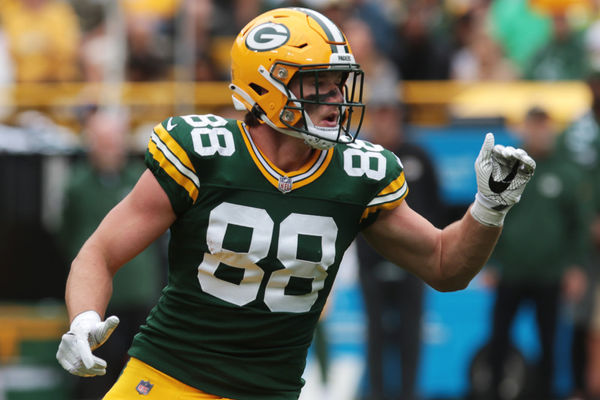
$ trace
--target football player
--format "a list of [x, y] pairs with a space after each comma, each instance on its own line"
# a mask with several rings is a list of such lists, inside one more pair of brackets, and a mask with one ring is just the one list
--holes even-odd
[[187, 115], [169, 118], [154, 127], [145, 157], [147, 168], [130, 194], [108, 214], [72, 263], [66, 290], [66, 304], [72, 321], [58, 348], [57, 359], [66, 370], [80, 376], [104, 375], [107, 365], [91, 352], [106, 341], [119, 322], [115, 315], [102, 319], [111, 293], [111, 279], [120, 267], [170, 228], [168, 285], [129, 349], [130, 361], [105, 399], [165, 398], [263, 400], [297, 399], [303, 384], [302, 375], [313, 332], [345, 251], [360, 231], [383, 256], [404, 267], [440, 291], [464, 289], [486, 261], [500, 233], [505, 214], [521, 195], [536, 163], [522, 150], [494, 145], [493, 135], [488, 133], [476, 163], [478, 190], [474, 204], [461, 220], [440, 231], [404, 203], [408, 191], [401, 161], [382, 146], [355, 139], [364, 111], [362, 96], [363, 75], [341, 30], [325, 16], [306, 8], [286, 8], [268, 11], [251, 21], [239, 34], [232, 47], [232, 94], [235, 107], [248, 111], [244, 122], [213, 115]]

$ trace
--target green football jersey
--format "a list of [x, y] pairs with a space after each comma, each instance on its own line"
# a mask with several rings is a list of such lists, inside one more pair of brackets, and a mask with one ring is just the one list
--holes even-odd
[[184, 383], [210, 393], [240, 400], [297, 399], [303, 384], [302, 375], [313, 333], [345, 251], [361, 229], [374, 219], [378, 210], [394, 208], [405, 199], [407, 188], [401, 163], [394, 154], [377, 145], [362, 141], [317, 152], [300, 170], [286, 173], [271, 163], [254, 144], [246, 126], [242, 122], [213, 115], [190, 115], [169, 118], [154, 128], [146, 154], [146, 164], [169, 197], [178, 220], [170, 227], [168, 284], [128, 353]]

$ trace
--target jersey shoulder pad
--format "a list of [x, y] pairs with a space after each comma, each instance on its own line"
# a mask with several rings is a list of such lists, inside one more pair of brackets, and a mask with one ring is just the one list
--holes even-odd
[[391, 209], [397, 207], [404, 199], [408, 193], [408, 189], [402, 164], [399, 158], [392, 152], [380, 145], [363, 140], [356, 140], [355, 142], [341, 147], [344, 170], [349, 176], [359, 176], [362, 180], [361, 184], [370, 186], [363, 219], [381, 209]]
[[234, 136], [232, 129], [237, 129], [237, 121], [228, 119], [212, 114], [204, 115], [189, 115], [170, 117], [155, 126], [151, 134], [145, 158], [147, 167], [151, 170], [169, 197], [176, 212], [185, 210], [196, 201], [201, 182], [197, 171], [201, 170], [200, 164], [212, 156], [221, 155], [230, 155], [235, 151]]
[[210, 136], [216, 136], [209, 133], [214, 131], [219, 132], [226, 130], [238, 130], [237, 125], [238, 121], [233, 119], [227, 119], [214, 114], [190, 114], [192, 115], [173, 116], [166, 119], [156, 126], [154, 130], [156, 131], [157, 129], [165, 131], [176, 140], [180, 142], [182, 146], [190, 146], [193, 150], [195, 142], [193, 138], [203, 135], [210, 134]]
[[364, 140], [357, 139], [353, 143], [336, 146], [336, 149], [340, 152], [346, 174], [350, 176], [361, 177], [366, 180], [374, 183], [378, 186], [387, 186], [390, 180], [394, 180], [403, 173], [403, 165], [399, 158], [392, 152], [377, 144]]

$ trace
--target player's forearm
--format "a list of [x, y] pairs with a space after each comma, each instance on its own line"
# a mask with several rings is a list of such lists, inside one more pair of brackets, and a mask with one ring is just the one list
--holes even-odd
[[441, 234], [441, 248], [439, 278], [435, 285], [436, 289], [443, 291], [450, 291], [464, 289], [477, 274], [485, 264], [492, 252], [501, 232], [501, 227], [494, 227], [486, 226], [476, 221], [468, 211], [462, 219], [446, 227]]
[[72, 263], [70, 272], [67, 280], [65, 298], [70, 320], [82, 312], [90, 310], [95, 310], [102, 318], [112, 293], [112, 280], [113, 276], [108, 267], [106, 262], [102, 257], [100, 251], [88, 242], [81, 250]]

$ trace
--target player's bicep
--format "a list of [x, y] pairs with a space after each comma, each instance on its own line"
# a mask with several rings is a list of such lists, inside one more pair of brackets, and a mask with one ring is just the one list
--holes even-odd
[[109, 268], [114, 272], [124, 264], [141, 252], [166, 231], [174, 221], [176, 217], [168, 197], [156, 179], [150, 171], [146, 170], [142, 175], [131, 192], [107, 214], [97, 229], [87, 242], [85, 246], [93, 246], [101, 252]]
[[428, 283], [433, 281], [437, 275], [441, 251], [441, 239], [440, 230], [434, 227], [430, 222], [410, 208], [406, 202], [402, 202], [399, 206], [391, 210], [382, 210], [374, 223], [364, 230], [363, 234], [372, 247], [385, 258], [420, 277]]

